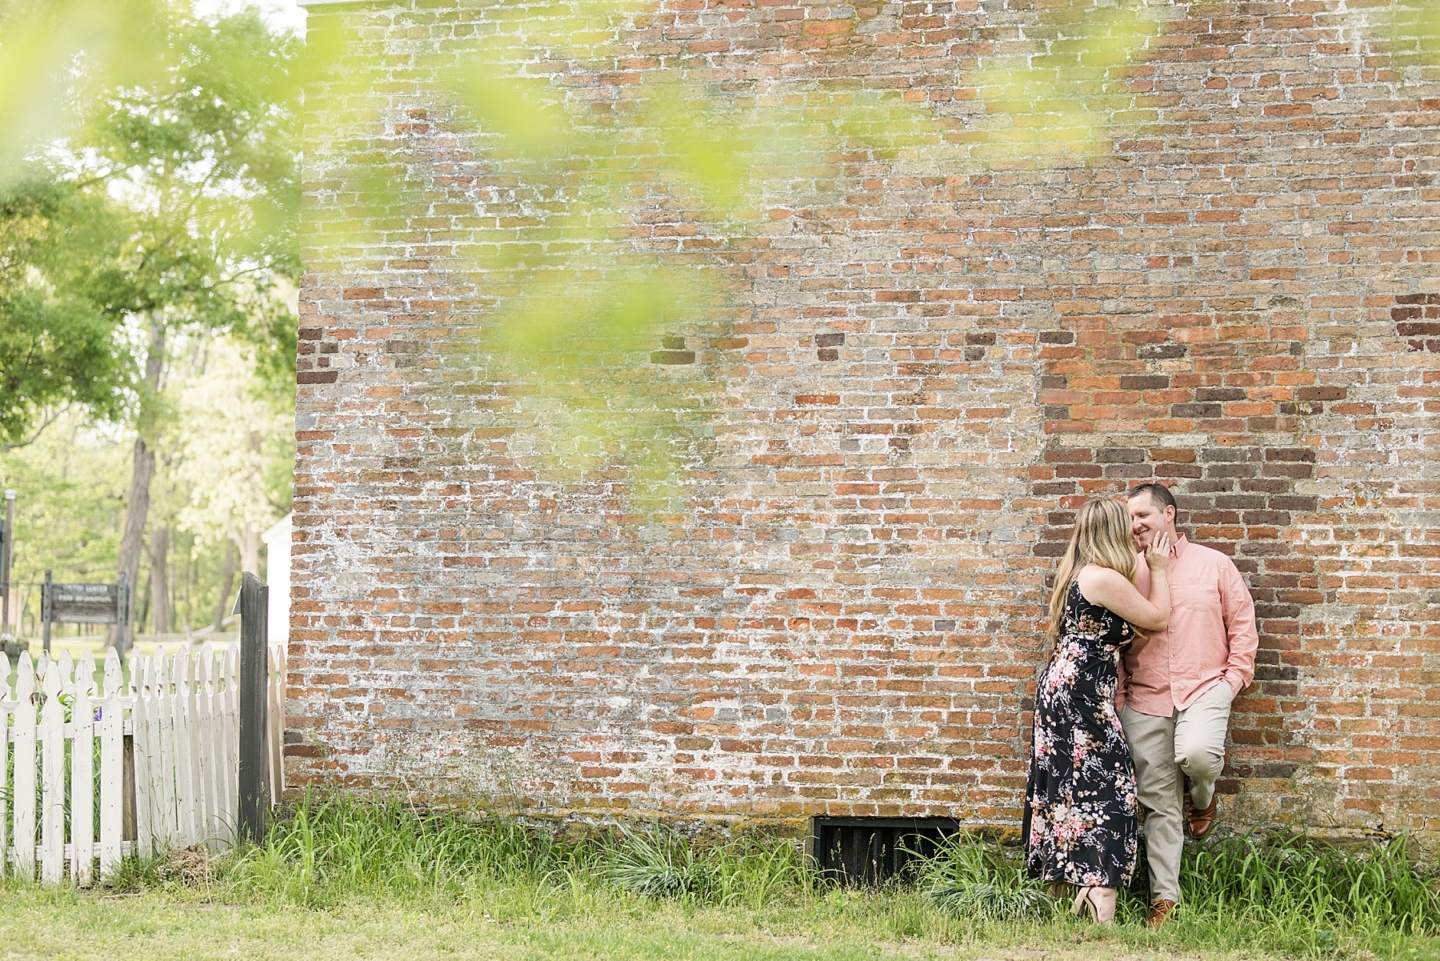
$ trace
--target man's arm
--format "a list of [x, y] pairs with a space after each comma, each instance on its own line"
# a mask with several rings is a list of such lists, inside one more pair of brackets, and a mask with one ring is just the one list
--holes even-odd
[[1227, 636], [1228, 654], [1224, 678], [1236, 695], [1253, 680], [1255, 659], [1258, 646], [1258, 634], [1253, 600], [1233, 562], [1227, 558], [1222, 565], [1219, 587], [1222, 615]]

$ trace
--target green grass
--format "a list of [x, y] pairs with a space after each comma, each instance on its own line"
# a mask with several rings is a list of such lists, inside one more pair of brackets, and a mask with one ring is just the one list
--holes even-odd
[[111, 892], [52, 891], [8, 881], [0, 890], [0, 957], [569, 958], [659, 959], [1062, 958], [1242, 959], [1363, 957], [1413, 959], [1440, 957], [1440, 887], [1417, 869], [1400, 841], [1349, 853], [1302, 837], [1227, 840], [1188, 853], [1186, 903], [1173, 922], [1156, 933], [1142, 928], [1146, 899], [1133, 893], [1122, 899], [1118, 926], [1102, 930], [1057, 910], [1013, 860], [1013, 852], [977, 837], [960, 839], [923, 864], [909, 882], [875, 890], [840, 889], [814, 880], [791, 841], [760, 835], [736, 840], [692, 842], [656, 824], [555, 836], [510, 818], [417, 812], [396, 804], [369, 807], [340, 796], [322, 803], [301, 803], [263, 845], [216, 859], [191, 851], [128, 864]]

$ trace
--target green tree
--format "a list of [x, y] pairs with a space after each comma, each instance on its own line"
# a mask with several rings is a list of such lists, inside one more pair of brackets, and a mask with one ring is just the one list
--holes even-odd
[[[109, 199], [68, 182], [32, 178], [0, 189], [0, 443], [7, 447], [21, 444], [42, 411], [74, 403], [101, 417], [113, 419], [123, 415], [127, 390], [133, 382], [133, 362], [121, 328], [122, 316], [106, 302], [119, 267], [120, 237], [124, 235], [125, 215]], [[56, 416], [53, 409], [44, 423]]]
[[[102, 343], [116, 344], [117, 329], [127, 334], [133, 357], [115, 356], [112, 376], [79, 384], [72, 378], [42, 392], [15, 395], [16, 414], [4, 425], [12, 435], [45, 403], [72, 398], [105, 417], [117, 415], [116, 386], [136, 434], [118, 561], [119, 572], [136, 586], [141, 563], [159, 440], [170, 413], [162, 397], [175, 336], [188, 331], [228, 331], [256, 344], [272, 370], [283, 376], [293, 365], [294, 317], [273, 294], [278, 281], [298, 275], [298, 123], [292, 70], [300, 46], [295, 38], [271, 31], [253, 10], [210, 21], [177, 6], [161, 8], [158, 23], [160, 69], [136, 76], [133, 70], [110, 83], [79, 85], [86, 101], [75, 106], [76, 126], [45, 153], [52, 182], [30, 195], [63, 197], [98, 209], [118, 197], [125, 216], [106, 219], [103, 244], [57, 230], [41, 236], [15, 260], [12, 275], [32, 279], [49, 259], [92, 275], [79, 308], [60, 301], [23, 327], [65, 359], [51, 366], [81, 372]], [[14, 375], [17, 384], [47, 384], [45, 369], [27, 367], [22, 357]], [[84, 330], [89, 340], [64, 336], [67, 330]], [[5, 327], [20, 326], [6, 313]]]

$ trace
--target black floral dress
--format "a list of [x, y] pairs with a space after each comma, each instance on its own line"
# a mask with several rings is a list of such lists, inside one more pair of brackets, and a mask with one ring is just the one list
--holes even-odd
[[1136, 782], [1131, 756], [1114, 704], [1118, 680], [1117, 665], [1121, 647], [1134, 636], [1130, 625], [1108, 609], [1086, 601], [1076, 582], [1068, 593], [1054, 654], [1038, 680], [1034, 712], [1034, 738], [1025, 806], [1023, 836], [1029, 875], [1044, 880], [1091, 886], [1128, 887], [1136, 866], [1138, 840]]

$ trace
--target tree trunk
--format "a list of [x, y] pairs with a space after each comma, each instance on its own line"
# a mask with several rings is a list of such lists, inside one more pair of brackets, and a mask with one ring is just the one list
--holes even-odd
[[134, 447], [131, 485], [127, 501], [119, 557], [118, 572], [126, 575], [132, 591], [131, 617], [138, 607], [135, 600], [144, 535], [150, 502], [150, 486], [155, 470], [155, 440], [158, 412], [158, 398], [165, 361], [165, 327], [159, 319], [151, 318], [145, 377], [141, 386], [137, 436]]
[[161, 526], [152, 532], [149, 549], [151, 602], [154, 630], [156, 634], [171, 633], [170, 602], [170, 588], [168, 575], [169, 527]]
[[133, 623], [137, 625], [143, 620], [140, 599], [140, 556], [143, 549], [143, 537], [149, 506], [149, 490], [155, 467], [155, 455], [143, 438], [137, 437], [134, 446], [130, 492], [127, 499], [123, 531], [119, 554], [119, 573], [125, 575], [131, 594], [130, 610]]
[[143, 599], [140, 604], [139, 610], [134, 613], [134, 631], [131, 636], [133, 641], [134, 635], [142, 632], [147, 624], [151, 605], [152, 594], [147, 583], [142, 591], [138, 583], [135, 588], [135, 596]]
[[213, 632], [221, 632], [224, 617], [229, 613], [231, 594], [235, 572], [236, 551], [233, 544], [227, 541], [224, 569], [221, 590], [213, 621]]

